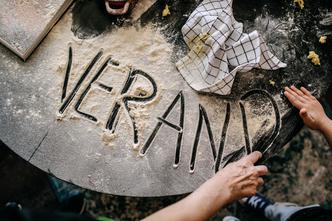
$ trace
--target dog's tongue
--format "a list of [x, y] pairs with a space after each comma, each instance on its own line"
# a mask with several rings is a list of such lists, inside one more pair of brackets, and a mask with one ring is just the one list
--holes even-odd
[[109, 3], [110, 7], [123, 8], [125, 6], [126, 2], [127, 1], [109, 1]]

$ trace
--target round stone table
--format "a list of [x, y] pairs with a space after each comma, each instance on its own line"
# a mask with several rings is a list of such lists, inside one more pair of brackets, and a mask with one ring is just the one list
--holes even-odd
[[[285, 69], [274, 71], [253, 70], [247, 73], [238, 73], [231, 94], [224, 96], [197, 93], [188, 86], [176, 69], [174, 63], [186, 53], [186, 47], [181, 39], [180, 29], [197, 4], [194, 0], [170, 2], [171, 16], [161, 17], [164, 5], [157, 1], [137, 22], [124, 18], [118, 20], [107, 16], [98, 1], [78, 1], [70, 8], [27, 61], [23, 62], [6, 48], [0, 45], [0, 139], [17, 154], [37, 167], [61, 179], [95, 191], [127, 196], [161, 196], [185, 193], [192, 191], [226, 165], [254, 150], [263, 151], [265, 159], [278, 152], [302, 126], [296, 110], [292, 108], [282, 95], [283, 88], [290, 85], [305, 86], [319, 97], [326, 92], [331, 80], [331, 42], [323, 45], [318, 42], [320, 35], [331, 35], [328, 17], [332, 4], [328, 1], [306, 1], [303, 10], [289, 2], [276, 0], [262, 0], [257, 3], [247, 0], [234, 0], [234, 13], [237, 20], [243, 22], [246, 32], [257, 30], [262, 34], [274, 54], [288, 65]], [[321, 65], [316, 67], [306, 58], [310, 50], [320, 55]]]

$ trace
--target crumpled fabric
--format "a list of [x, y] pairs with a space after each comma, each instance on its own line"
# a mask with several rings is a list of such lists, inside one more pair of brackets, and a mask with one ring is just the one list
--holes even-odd
[[255, 68], [259, 68], [267, 70], [274, 70], [286, 67], [286, 64], [282, 62], [270, 52], [262, 36], [256, 30], [248, 34], [243, 33], [243, 24], [236, 21], [233, 15], [232, 4], [232, 0], [204, 0], [190, 16], [188, 20], [182, 29], [183, 37], [190, 50], [188, 54], [176, 63], [177, 68], [186, 81], [194, 90], [202, 92], [214, 93], [220, 95], [227, 95], [231, 93], [232, 86], [237, 72], [247, 72]]

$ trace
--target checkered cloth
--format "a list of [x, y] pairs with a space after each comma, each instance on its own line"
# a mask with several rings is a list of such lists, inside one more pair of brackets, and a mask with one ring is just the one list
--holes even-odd
[[234, 19], [232, 11], [232, 0], [204, 0], [190, 16], [188, 20], [182, 29], [183, 36], [186, 43], [191, 50], [186, 56], [176, 63], [177, 68], [184, 78], [193, 89], [199, 91], [226, 95], [231, 93], [231, 89], [237, 72], [247, 72], [254, 68], [258, 68], [270, 70], [275, 70], [287, 66], [271, 53], [268, 48], [261, 35], [256, 31], [249, 34], [243, 33], [243, 25]]

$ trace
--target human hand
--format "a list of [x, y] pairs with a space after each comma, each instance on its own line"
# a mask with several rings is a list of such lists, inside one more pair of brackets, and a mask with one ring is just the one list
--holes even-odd
[[238, 161], [230, 164], [216, 174], [216, 179], [220, 182], [220, 186], [223, 187], [223, 193], [226, 197], [228, 204], [246, 197], [252, 196], [256, 194], [258, 188], [264, 184], [264, 180], [260, 177], [268, 173], [267, 167], [263, 165], [257, 166], [253, 165], [263, 156], [260, 152], [256, 151], [244, 157]]
[[219, 207], [219, 208], [228, 204], [246, 197], [252, 196], [256, 194], [257, 188], [264, 184], [264, 180], [260, 177], [267, 174], [268, 170], [266, 166], [253, 166], [262, 156], [261, 152], [255, 151], [249, 155], [244, 157], [238, 161], [231, 163], [221, 170], [211, 179], [201, 186], [198, 191], [207, 195], [210, 195], [210, 199], [215, 198], [214, 206]]
[[256, 162], [262, 157], [261, 153], [256, 151], [236, 162], [230, 164], [220, 171], [212, 178], [207, 181], [199, 188], [187, 197], [176, 203], [146, 218], [145, 221], [152, 221], [156, 220], [160, 221], [167, 220], [189, 220], [196, 221], [207, 220], [222, 207], [230, 203], [243, 198], [255, 195], [258, 187], [263, 184], [263, 180], [261, 176], [266, 175], [268, 171], [266, 166], [254, 166], [255, 161]]
[[324, 125], [325, 124], [330, 121], [330, 120], [325, 113], [325, 112], [322, 106], [318, 100], [313, 96], [311, 94], [308, 90], [303, 87], [300, 88], [300, 90], [293, 86], [289, 87], [291, 88], [287, 87], [285, 89], [285, 95], [288, 99], [296, 108], [300, 110], [300, 115], [306, 125], [310, 128], [316, 130], [322, 130], [322, 129]]

